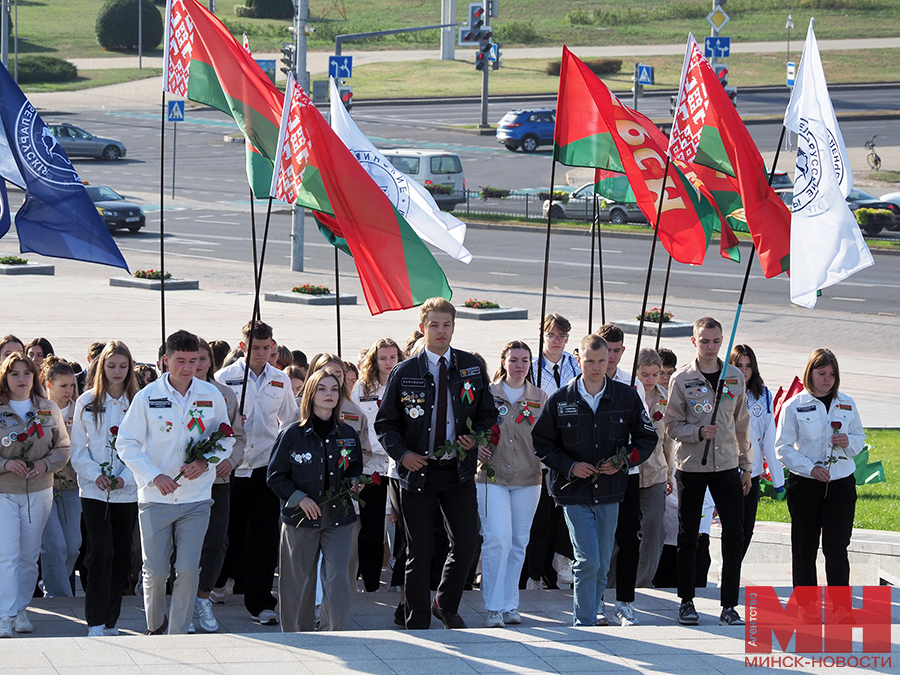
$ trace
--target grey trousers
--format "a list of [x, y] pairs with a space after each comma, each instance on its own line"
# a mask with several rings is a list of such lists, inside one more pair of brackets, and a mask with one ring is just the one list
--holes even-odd
[[636, 587], [645, 588], [652, 588], [652, 580], [655, 575], [666, 538], [665, 519], [666, 482], [639, 489], [640, 506], [642, 515], [640, 533], [640, 550], [636, 581]]
[[166, 586], [170, 573], [170, 563], [174, 545], [176, 551], [175, 568], [175, 580], [173, 585], [168, 630], [168, 634], [186, 634], [192, 617], [200, 573], [199, 562], [203, 543], [208, 528], [211, 500], [178, 504], [140, 503], [138, 516], [140, 527], [143, 562], [143, 594], [148, 631], [159, 630], [166, 620]]
[[328, 520], [329, 509], [324, 509], [322, 528], [296, 527], [282, 523], [279, 556], [279, 606], [282, 632], [311, 631], [315, 630], [315, 601], [319, 552], [323, 557], [321, 570], [323, 593], [320, 630], [327, 631], [343, 630], [348, 618], [351, 589], [348, 568], [354, 529], [353, 524], [334, 526]]

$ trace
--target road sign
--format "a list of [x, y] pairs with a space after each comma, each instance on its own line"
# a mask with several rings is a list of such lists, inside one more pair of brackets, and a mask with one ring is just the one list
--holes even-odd
[[329, 56], [329, 77], [332, 77], [336, 79], [348, 79], [352, 77], [352, 56]]
[[493, 62], [498, 60], [499, 49], [499, 45], [496, 43], [492, 43], [490, 51], [488, 55], [488, 60]]
[[643, 85], [651, 85], [655, 83], [654, 70], [652, 66], [641, 64], [639, 64], [638, 71], [638, 84]]
[[728, 22], [730, 18], [720, 6], [716, 5], [712, 12], [706, 17], [711, 26], [717, 31], [720, 31], [724, 25]]
[[704, 44], [704, 54], [706, 58], [728, 58], [730, 55], [731, 37], [705, 37]]
[[787, 62], [787, 79], [786, 83], [788, 87], [793, 87], [795, 83], [796, 66], [795, 62]]
[[170, 100], [168, 103], [168, 122], [177, 122], [184, 121], [185, 117], [185, 102], [182, 100]]

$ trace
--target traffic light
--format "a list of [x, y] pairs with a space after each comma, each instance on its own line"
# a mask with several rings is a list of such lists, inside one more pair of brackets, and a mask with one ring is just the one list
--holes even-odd
[[726, 85], [725, 90], [734, 106], [736, 107], [737, 87], [727, 86]]
[[482, 3], [469, 3], [468, 22], [466, 26], [460, 29], [459, 36], [459, 42], [460, 46], [469, 45], [474, 45], [479, 42], [481, 29], [485, 24], [485, 13]]
[[291, 43], [285, 43], [281, 50], [282, 56], [281, 61], [285, 66], [279, 70], [286, 75], [294, 71], [294, 57], [295, 45]]
[[670, 98], [670, 116], [674, 118], [676, 113], [678, 100], [678, 95], [672, 95]]
[[352, 87], [348, 85], [343, 85], [338, 87], [338, 91], [341, 102], [349, 113], [352, 109]]
[[728, 83], [728, 68], [727, 64], [715, 63], [717, 64], [713, 64], [713, 68], [716, 75], [723, 87], [727, 87]]
[[483, 71], [488, 63], [491, 50], [493, 45], [491, 40], [492, 36], [492, 32], [489, 30], [481, 30], [479, 36], [479, 50], [475, 58], [475, 67], [476, 71]]

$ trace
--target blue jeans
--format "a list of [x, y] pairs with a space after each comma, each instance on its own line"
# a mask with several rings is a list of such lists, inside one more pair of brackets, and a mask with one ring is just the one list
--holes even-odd
[[81, 544], [81, 502], [78, 488], [59, 490], [54, 496], [50, 516], [42, 535], [41, 552], [41, 563], [44, 597], [74, 597], [70, 579], [73, 573]]
[[562, 505], [575, 555], [574, 576], [574, 626], [592, 626], [596, 624], [598, 611], [603, 605], [603, 595], [605, 591], [618, 517], [618, 502], [592, 505]]

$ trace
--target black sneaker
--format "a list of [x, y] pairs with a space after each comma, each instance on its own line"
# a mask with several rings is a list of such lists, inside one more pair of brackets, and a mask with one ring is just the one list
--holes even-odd
[[394, 623], [399, 626], [405, 628], [406, 626], [406, 609], [404, 603], [400, 603], [396, 609], [394, 615]]
[[442, 621], [446, 629], [464, 629], [468, 627], [459, 614], [444, 610], [437, 605], [436, 601], [432, 601], [431, 611], [434, 617]]
[[743, 625], [745, 623], [736, 610], [732, 607], [727, 607], [722, 610], [720, 616], [719, 625]]
[[678, 619], [678, 623], [682, 625], [695, 626], [699, 625], [699, 617], [695, 609], [692, 601], [688, 600], [681, 603], [679, 608]]

